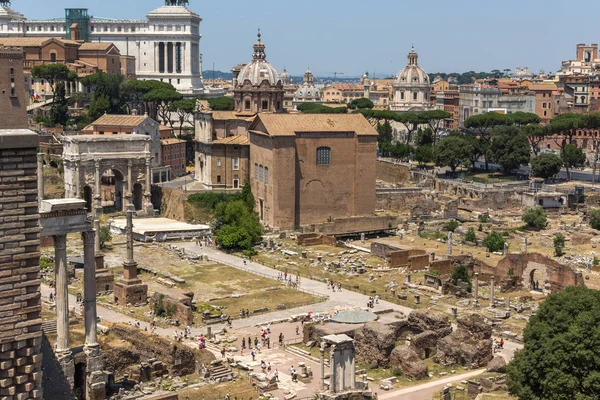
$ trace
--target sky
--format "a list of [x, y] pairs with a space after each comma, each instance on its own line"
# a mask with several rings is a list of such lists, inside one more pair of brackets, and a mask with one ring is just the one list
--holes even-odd
[[[204, 56], [204, 68], [229, 71], [233, 66], [250, 60], [257, 30], [261, 29], [268, 59], [280, 72], [285, 65], [292, 75], [300, 75], [309, 67], [316, 76], [329, 76], [341, 71], [347, 76], [360, 76], [366, 71], [379, 78], [395, 74], [406, 64], [406, 57], [413, 43], [419, 55], [419, 65], [429, 73], [504, 70], [527, 66], [533, 71], [558, 71], [562, 61], [575, 58], [576, 43], [600, 43], [600, 31], [597, 27], [600, 5], [599, 0], [581, 0], [575, 3], [562, 0], [507, 0], [495, 2], [488, 0], [344, 0], [276, 0], [230, 0], [212, 1], [190, 0], [189, 8], [201, 16], [201, 51]], [[12, 0], [12, 8], [31, 19], [63, 17], [65, 8], [88, 8], [91, 15], [110, 18], [143, 19], [148, 12], [164, 4], [164, 0]]]

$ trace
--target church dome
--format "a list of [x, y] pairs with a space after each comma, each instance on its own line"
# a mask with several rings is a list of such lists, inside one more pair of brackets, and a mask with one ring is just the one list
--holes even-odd
[[278, 72], [266, 59], [265, 49], [266, 47], [261, 41], [261, 35], [259, 30], [257, 42], [254, 45], [253, 60], [242, 68], [238, 76], [238, 84], [243, 85], [246, 80], [250, 81], [252, 85], [259, 86], [265, 79], [271, 86], [276, 86], [281, 80]]
[[284, 68], [281, 74], [280, 75], [280, 80], [281, 80], [283, 85], [287, 85], [290, 84], [291, 80], [290, 76], [285, 67]]
[[429, 76], [422, 68], [418, 66], [418, 55], [415, 51], [413, 47], [408, 55], [408, 60], [407, 64], [398, 74], [395, 81], [396, 85], [409, 87], [419, 85], [429, 85]]

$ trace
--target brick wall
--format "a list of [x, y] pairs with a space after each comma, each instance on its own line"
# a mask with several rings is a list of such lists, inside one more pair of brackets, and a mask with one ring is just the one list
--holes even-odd
[[38, 137], [34, 132], [26, 131], [0, 130], [0, 361], [0, 397], [14, 399], [42, 398], [41, 383], [41, 353], [40, 348], [42, 339], [41, 322], [39, 249], [39, 222], [36, 173]]
[[23, 53], [21, 48], [8, 48], [0, 46], [0, 129], [27, 129], [26, 109], [27, 103], [27, 95], [24, 86], [23, 61]]

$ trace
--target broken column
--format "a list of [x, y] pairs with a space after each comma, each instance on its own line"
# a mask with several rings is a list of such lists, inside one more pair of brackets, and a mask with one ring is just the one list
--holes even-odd
[[494, 297], [495, 285], [494, 278], [493, 274], [490, 278], [490, 307], [495, 307], [494, 302]]
[[146, 170], [144, 198], [144, 208], [149, 215], [153, 215], [154, 211], [154, 207], [151, 200], [151, 180], [152, 176], [151, 163], [151, 158], [146, 158], [146, 164], [145, 162]]
[[524, 238], [523, 236], [522, 247], [522, 253], [525, 254], [526, 254], [528, 250], [527, 245], [528, 247], [528, 240], [526, 236]]
[[106, 375], [103, 371], [103, 361], [99, 344], [97, 338], [96, 277], [96, 262], [94, 249], [95, 245], [95, 232], [92, 230], [82, 232], [82, 237], [84, 245], [84, 307], [85, 341], [84, 350], [87, 358], [86, 369], [86, 399], [91, 400], [104, 400], [106, 397]]
[[344, 334], [324, 336], [322, 340], [326, 343], [331, 345], [330, 350], [330, 381], [329, 390], [332, 394], [356, 390], [355, 374], [355, 350], [352, 338]]
[[55, 298], [57, 325], [57, 336], [55, 352], [64, 374], [65, 379], [69, 382], [71, 389], [74, 387], [74, 362], [71, 350], [69, 344], [69, 316], [68, 293], [67, 258], [66, 243], [67, 237], [64, 233], [63, 235], [54, 235], [53, 239], [55, 250], [55, 289], [56, 293]]
[[320, 367], [321, 365], [320, 374], [320, 378], [321, 380], [320, 385], [320, 389], [323, 390], [325, 389], [325, 364], [324, 360], [325, 346], [325, 341], [321, 342], [320, 353]]
[[411, 275], [412, 274], [408, 273], [406, 275], [406, 281], [407, 283], [411, 283]]
[[147, 296], [148, 286], [141, 281], [137, 275], [137, 264], [134, 260], [133, 243], [133, 210], [128, 209], [126, 213], [127, 219], [127, 259], [123, 264], [123, 279], [114, 285], [115, 302], [122, 306], [142, 304], [146, 304]]
[[504, 245], [504, 250], [503, 255], [506, 256], [509, 254], [509, 246], [507, 242], [505, 242]]
[[452, 244], [453, 246], [452, 239], [452, 232], [448, 232], [448, 238], [447, 247], [448, 245], [447, 254], [448, 256], [452, 256]]
[[478, 305], [478, 297], [479, 279], [479, 273], [477, 272], [475, 272], [474, 277], [475, 277], [474, 288], [474, 307], [477, 307]]

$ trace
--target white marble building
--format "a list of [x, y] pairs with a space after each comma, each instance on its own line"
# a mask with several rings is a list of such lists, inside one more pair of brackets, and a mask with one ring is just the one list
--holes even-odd
[[[135, 57], [137, 79], [146, 80], [154, 79], [169, 82], [181, 93], [190, 95], [211, 94], [209, 89], [203, 87], [200, 47], [200, 24], [202, 20], [199, 15], [182, 5], [165, 5], [148, 13], [146, 20], [122, 20], [96, 17], [89, 15], [87, 9], [66, 9], [64, 18], [41, 20], [32, 20], [4, 5], [0, 5], [0, 37], [26, 36], [33, 37], [56, 37], [71, 38], [70, 29], [73, 23], [78, 23], [81, 31], [81, 39], [93, 42], [112, 42], [117, 46], [121, 54]], [[218, 96], [223, 93], [213, 93]]]
[[393, 85], [394, 91], [393, 100], [390, 107], [391, 111], [402, 112], [421, 112], [429, 110], [434, 107], [430, 102], [430, 83], [428, 74], [418, 65], [418, 56], [413, 47], [407, 57], [407, 64], [398, 74]]

